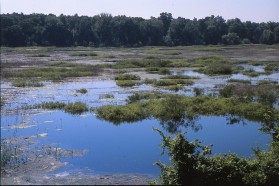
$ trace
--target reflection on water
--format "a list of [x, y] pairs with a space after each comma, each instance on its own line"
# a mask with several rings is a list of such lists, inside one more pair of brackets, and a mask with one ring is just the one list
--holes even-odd
[[128, 173], [149, 174], [152, 176], [158, 176], [160, 169], [152, 164], [156, 161], [169, 162], [167, 155], [161, 156], [162, 149], [160, 148], [161, 138], [156, 132], [152, 130], [152, 127], [158, 128], [170, 135], [176, 131], [186, 132], [186, 136], [189, 140], [200, 139], [204, 145], [214, 144], [212, 153], [222, 153], [235, 152], [241, 156], [249, 156], [252, 152], [251, 148], [257, 145], [261, 148], [267, 149], [266, 144], [270, 143], [271, 137], [259, 131], [261, 124], [255, 122], [245, 121], [246, 125], [240, 124], [228, 125], [225, 117], [209, 117], [202, 116], [190, 122], [183, 121], [172, 123], [171, 121], [163, 123], [154, 119], [145, 120], [131, 124], [125, 123], [117, 126], [105, 121], [100, 120], [90, 113], [82, 115], [75, 116], [59, 111], [54, 111], [28, 117], [34, 126], [29, 128], [14, 128], [9, 126], [18, 123], [22, 123], [25, 118], [5, 117], [1, 121], [1, 130], [2, 138], [13, 137], [16, 130], [16, 136], [29, 136], [42, 134], [46, 133], [46, 136], [37, 138], [38, 142], [37, 146], [51, 145], [54, 147], [70, 150], [88, 150], [87, 154], [81, 157], [65, 157], [60, 160], [69, 162], [69, 165], [55, 172], [60, 173], [64, 171], [72, 173], [95, 173], [99, 174], [120, 173]]
[[[222, 117], [204, 116], [189, 118], [180, 118], [175, 121], [160, 121], [153, 119], [145, 120], [133, 123], [126, 123], [116, 126], [111, 123], [97, 119], [92, 113], [86, 113], [82, 115], [72, 115], [59, 111], [53, 111], [30, 115], [28, 110], [17, 111], [13, 115], [5, 115], [1, 113], [1, 138], [7, 138], [21, 136], [35, 136], [38, 142], [35, 146], [41, 146], [50, 145], [54, 147], [70, 150], [88, 150], [88, 153], [81, 157], [65, 157], [60, 160], [69, 162], [70, 164], [55, 172], [60, 173], [64, 171], [71, 173], [96, 173], [100, 174], [119, 173], [129, 173], [148, 174], [156, 176], [160, 173], [160, 169], [152, 164], [157, 161], [168, 162], [169, 158], [167, 155], [161, 156], [162, 149], [160, 148], [161, 136], [152, 130], [152, 127], [158, 128], [171, 136], [177, 132], [185, 132], [186, 137], [190, 140], [198, 139], [205, 145], [213, 144], [212, 153], [223, 153], [234, 152], [241, 156], [250, 156], [253, 152], [251, 147], [259, 146], [261, 148], [266, 149], [268, 143], [272, 140], [270, 136], [258, 130], [262, 125], [256, 122], [252, 122], [233, 116]], [[19, 108], [25, 105], [30, 105], [50, 101], [72, 102], [77, 101], [85, 102], [89, 107], [110, 104], [125, 104], [127, 97], [135, 93], [146, 91], [151, 91], [157, 89], [148, 85], [142, 85], [129, 88], [119, 88], [113, 80], [89, 80], [87, 81], [62, 83], [60, 84], [48, 84], [44, 87], [39, 88], [21, 89], [14, 90], [10, 85], [5, 84], [4, 89], [8, 95], [12, 91], [17, 92], [9, 101], [4, 109], [14, 109]], [[192, 90], [195, 87], [205, 89], [205, 94], [214, 92], [213, 88], [229, 79], [246, 79], [256, 81], [268, 78], [279, 81], [279, 74], [277, 73], [267, 76], [261, 76], [253, 78], [245, 76], [241, 74], [235, 74], [230, 76], [210, 77], [190, 70], [173, 73], [201, 77], [188, 89]], [[104, 99], [100, 96], [108, 93], [114, 95], [114, 99]], [[76, 89], [87, 88], [87, 94], [77, 94]], [[178, 94], [194, 95], [193, 91], [191, 92], [179, 91]]]

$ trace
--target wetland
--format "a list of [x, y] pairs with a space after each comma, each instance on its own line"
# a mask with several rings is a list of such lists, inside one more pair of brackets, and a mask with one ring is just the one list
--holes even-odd
[[256, 149], [268, 152], [274, 142], [278, 141], [279, 109], [279, 45], [238, 45], [236, 46], [199, 46], [116, 48], [72, 47], [1, 47], [1, 184], [126, 184], [148, 184], [152, 180], [157, 183], [166, 183], [162, 177], [162, 166], [153, 165], [157, 162], [171, 166], [171, 149], [162, 155], [162, 137], [154, 130], [158, 130], [172, 138], [181, 133], [189, 140], [199, 140], [202, 145], [211, 145], [212, 156], [234, 153], [241, 158], [254, 159]]

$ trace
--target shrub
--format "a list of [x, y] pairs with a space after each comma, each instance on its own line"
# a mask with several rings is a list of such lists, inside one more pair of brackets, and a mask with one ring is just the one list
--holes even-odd
[[85, 103], [79, 102], [73, 102], [75, 103], [70, 103], [65, 106], [64, 108], [65, 112], [67, 112], [73, 114], [80, 114], [84, 112], [88, 111], [88, 109]]

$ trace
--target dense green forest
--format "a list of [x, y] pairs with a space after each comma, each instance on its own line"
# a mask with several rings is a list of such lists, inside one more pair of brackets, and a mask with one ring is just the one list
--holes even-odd
[[279, 23], [275, 22], [261, 23], [257, 23], [249, 21], [243, 22], [238, 18], [226, 20], [219, 16], [212, 16], [201, 19], [186, 19], [181, 17], [173, 18], [171, 13], [163, 12], [158, 18], [152, 17], [149, 19], [145, 19], [138, 17], [114, 16], [105, 13], [91, 17], [74, 15], [75, 16], [67, 16], [62, 14], [58, 16], [51, 14], [47, 15], [41, 14], [35, 14], [27, 15], [15, 13], [11, 14], [1, 14], [1, 46], [97, 46], [121, 46], [134, 47], [152, 45], [152, 46], [163, 45], [171, 46], [184, 45], [194, 45], [223, 44], [227, 45], [238, 44], [247, 44], [251, 43], [256, 44], [272, 44], [279, 43]]

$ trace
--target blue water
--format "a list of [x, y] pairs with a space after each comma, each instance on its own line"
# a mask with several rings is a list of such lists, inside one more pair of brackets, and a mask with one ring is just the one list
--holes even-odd
[[[157, 132], [152, 130], [152, 127], [158, 128], [168, 135], [172, 135], [165, 130], [156, 119], [144, 120], [140, 122], [132, 123], [124, 123], [120, 125], [116, 125], [96, 118], [92, 113], [87, 113], [83, 115], [72, 115], [59, 111], [44, 113], [28, 117], [28, 122], [32, 123], [33, 127], [22, 129], [12, 129], [8, 126], [21, 121], [25, 117], [3, 117], [1, 121], [2, 130], [1, 131], [1, 138], [12, 137], [16, 134], [16, 136], [28, 136], [37, 135], [43, 133], [48, 133], [47, 137], [38, 137], [36, 146], [50, 145], [55, 148], [56, 147], [69, 150], [88, 150], [88, 153], [80, 157], [67, 157], [60, 159], [70, 164], [54, 172], [55, 173], [65, 172], [70, 173], [89, 173], [100, 174], [125, 173], [146, 174], [152, 176], [158, 176], [160, 172], [159, 168], [153, 165], [154, 162], [159, 161], [169, 163], [169, 158], [167, 155], [161, 156], [162, 148], [160, 149], [161, 137]], [[252, 153], [251, 147], [258, 146], [263, 149], [268, 149], [267, 144], [272, 140], [270, 136], [259, 131], [261, 124], [254, 122], [245, 121], [246, 125], [240, 124], [227, 125], [227, 120], [223, 117], [206, 117], [204, 116], [199, 118], [195, 124], [199, 130], [197, 132], [190, 127], [178, 127], [182, 132], [186, 132], [185, 136], [190, 140], [199, 139], [205, 145], [214, 144], [212, 154], [235, 152], [240, 156], [249, 157]]]

